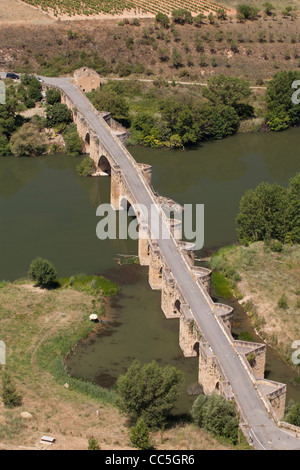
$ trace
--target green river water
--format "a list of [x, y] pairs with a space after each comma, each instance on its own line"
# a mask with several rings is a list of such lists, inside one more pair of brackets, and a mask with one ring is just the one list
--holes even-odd
[[[111, 240], [100, 241], [96, 236], [97, 219], [95, 211], [99, 203], [109, 202], [110, 178], [81, 178], [76, 175], [76, 166], [81, 159], [60, 155], [37, 158], [0, 158], [0, 238], [1, 248], [0, 279], [12, 280], [25, 276], [32, 259], [38, 255], [51, 260], [62, 277], [82, 272], [89, 274], [102, 274], [118, 283], [121, 287], [119, 295], [108, 303], [106, 316], [109, 322], [100, 332], [92, 334], [88, 339], [81, 341], [66, 363], [70, 374], [91, 380], [104, 386], [113, 386], [118, 375], [126, 370], [134, 358], [139, 358], [143, 363], [154, 359], [163, 364], [171, 364], [185, 371], [186, 388], [192, 389], [197, 380], [197, 358], [184, 359], [178, 344], [178, 320], [166, 320], [160, 308], [160, 292], [150, 290], [147, 278], [147, 268], [135, 265], [119, 266], [117, 260], [120, 254], [137, 254], [137, 241]], [[159, 194], [171, 197], [182, 204], [205, 204], [205, 243], [203, 253], [226, 244], [236, 241], [235, 220], [240, 199], [246, 189], [253, 188], [262, 181], [275, 182], [284, 185], [300, 170], [300, 129], [292, 129], [283, 133], [239, 134], [221, 141], [206, 143], [197, 148], [184, 151], [156, 150], [139, 147], [129, 149], [137, 161], [151, 164], [153, 168], [153, 186]], [[268, 348], [266, 378], [288, 383], [288, 397], [300, 401], [300, 390], [291, 383], [297, 374], [282, 362], [273, 351]], [[239, 325], [235, 333], [247, 330], [257, 339], [249, 324], [247, 317], [239, 306], [235, 305], [235, 323]], [[184, 393], [177, 404], [177, 411], [184, 412], [188, 411], [194, 398]]]

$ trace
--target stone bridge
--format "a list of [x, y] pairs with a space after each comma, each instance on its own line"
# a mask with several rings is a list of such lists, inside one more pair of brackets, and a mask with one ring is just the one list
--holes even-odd
[[[265, 379], [266, 348], [264, 344], [235, 340], [231, 334], [233, 309], [227, 305], [214, 303], [210, 295], [211, 271], [203, 267], [194, 265], [194, 253], [192, 244], [181, 241], [176, 235], [181, 222], [169, 218], [166, 225], [171, 234], [169, 242], [156, 237], [143, 214], [137, 213], [140, 235], [138, 246], [138, 253], [141, 265], [149, 266], [149, 282], [152, 289], [161, 290], [161, 308], [166, 318], [179, 318], [179, 343], [185, 357], [199, 356], [198, 381], [206, 395], [214, 392], [234, 401], [240, 415], [241, 427], [248, 441], [257, 449], [294, 449], [299, 447], [300, 430], [280, 421], [283, 417], [286, 398], [286, 385]], [[155, 204], [159, 215], [165, 224], [164, 206], [170, 202], [154, 192], [151, 185], [152, 169], [150, 165], [137, 163], [126, 148], [126, 130], [113, 120], [108, 112], [98, 112], [92, 105], [80, 89], [68, 79], [51, 79], [44, 78], [46, 86], [56, 86], [61, 90], [62, 100], [72, 112], [78, 132], [84, 143], [85, 150], [93, 160], [98, 171], [111, 176], [111, 204], [115, 210], [144, 203]]]

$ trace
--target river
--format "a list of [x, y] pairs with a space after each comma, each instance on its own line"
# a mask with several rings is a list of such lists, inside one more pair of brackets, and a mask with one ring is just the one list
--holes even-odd
[[[133, 359], [138, 358], [144, 363], [154, 359], [161, 363], [174, 365], [185, 372], [186, 388], [192, 389], [197, 380], [197, 358], [184, 359], [178, 344], [178, 320], [166, 320], [160, 308], [160, 293], [150, 289], [147, 279], [147, 268], [135, 265], [119, 267], [120, 254], [137, 254], [137, 242], [128, 240], [99, 240], [96, 236], [97, 219], [94, 211], [100, 203], [109, 202], [110, 181], [108, 177], [96, 178], [81, 178], [76, 175], [76, 167], [80, 159], [61, 155], [54, 155], [37, 158], [0, 158], [0, 239], [2, 250], [0, 268], [0, 279], [13, 280], [25, 276], [32, 258], [39, 256], [51, 259], [61, 277], [83, 272], [90, 274], [103, 274], [122, 285], [120, 293], [108, 306], [107, 317], [110, 323], [86, 340], [81, 342], [68, 360], [68, 369], [74, 375], [88, 379], [105, 386], [112, 386], [120, 373], [124, 372]], [[153, 167], [153, 186], [159, 194], [171, 197], [182, 204], [205, 204], [205, 243], [202, 253], [236, 241], [235, 221], [240, 199], [246, 190], [254, 187], [262, 181], [276, 182], [284, 186], [300, 170], [299, 129], [292, 129], [282, 133], [238, 134], [225, 140], [206, 143], [196, 148], [184, 151], [174, 151], [136, 147], [129, 149], [138, 162], [150, 163]], [[291, 384], [296, 373], [284, 364], [273, 351], [268, 348], [267, 361], [267, 378], [285, 382], [288, 386], [288, 397], [300, 401], [300, 390]], [[240, 330], [253, 332], [244, 313], [236, 306], [235, 318]], [[184, 393], [176, 406], [179, 412], [188, 411], [194, 398]]]

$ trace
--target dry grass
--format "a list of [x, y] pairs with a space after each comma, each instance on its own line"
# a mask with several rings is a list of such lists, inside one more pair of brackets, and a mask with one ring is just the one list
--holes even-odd
[[[300, 18], [293, 20], [279, 16], [275, 19], [262, 17], [256, 21], [239, 23], [234, 20], [220, 21], [213, 25], [205, 24], [198, 28], [193, 25], [176, 25], [174, 34], [170, 29], [160, 31], [154, 27], [154, 19], [141, 19], [139, 27], [128, 24], [117, 26], [118, 19], [59, 22], [40, 25], [30, 22], [17, 30], [14, 24], [3, 23], [0, 32], [1, 67], [6, 70], [26, 71], [42, 73], [45, 68], [44, 64], [59, 56], [65, 56], [63, 73], [66, 73], [79, 63], [81, 55], [85, 53], [92, 58], [94, 52], [106, 60], [111, 76], [117, 73], [117, 66], [121, 63], [139, 64], [144, 66], [144, 71], [131, 77], [148, 78], [180, 79], [205, 82], [213, 75], [225, 74], [243, 77], [249, 79], [252, 85], [260, 84], [262, 80], [270, 79], [278, 70], [294, 70], [300, 67]], [[172, 66], [172, 54], [175, 49], [181, 56], [182, 66], [176, 68]], [[196, 37], [202, 41], [203, 51], [196, 51]], [[162, 49], [168, 55], [168, 60], [161, 60]], [[75, 33], [73, 39], [68, 39], [68, 30]], [[75, 50], [77, 54], [76, 58], [68, 59]], [[128, 38], [133, 38], [133, 43], [128, 47]], [[222, 32], [222, 41], [218, 40]]]
[[[240, 274], [242, 280], [237, 283], [237, 287], [242, 298], [240, 302], [245, 305], [250, 315], [261, 336], [278, 349], [284, 359], [290, 360], [292, 352], [291, 348], [293, 341], [300, 339], [300, 246], [284, 246], [283, 251], [279, 253], [274, 252], [260, 241], [247, 247], [236, 246], [224, 251], [224, 260]], [[277, 303], [283, 294], [287, 297], [287, 309], [281, 308]]]

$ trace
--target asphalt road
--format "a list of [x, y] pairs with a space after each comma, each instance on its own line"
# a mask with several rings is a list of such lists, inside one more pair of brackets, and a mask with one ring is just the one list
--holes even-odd
[[[300, 449], [300, 440], [278, 427], [268, 413], [240, 358], [213, 314], [211, 307], [203, 291], [195, 281], [173, 239], [158, 235], [157, 227], [153, 226], [153, 238], [157, 239], [161, 251], [169, 266], [176, 281], [179, 285], [187, 303], [192, 311], [195, 321], [203, 332], [211, 347], [218, 359], [231, 385], [236, 398], [246, 418], [253, 442], [253, 446], [258, 449], [275, 449], [279, 450], [292, 449]], [[90, 107], [87, 99], [65, 78], [43, 78], [47, 84], [57, 86], [67, 94], [79, 111], [83, 114], [102, 142], [110, 152], [116, 162], [122, 170], [136, 200], [147, 208], [149, 214], [155, 202], [151, 195], [147, 190], [142, 179], [120, 144], [118, 144]], [[157, 216], [159, 218], [159, 208], [156, 206]], [[163, 224], [163, 232], [168, 230]]]

